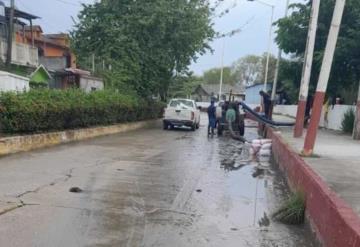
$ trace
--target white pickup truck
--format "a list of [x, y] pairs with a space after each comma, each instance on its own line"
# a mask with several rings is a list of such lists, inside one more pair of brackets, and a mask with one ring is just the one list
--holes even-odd
[[199, 128], [200, 122], [200, 111], [197, 106], [195, 100], [183, 99], [172, 99], [169, 103], [165, 111], [163, 122], [163, 128], [165, 129], [185, 126], [190, 127], [194, 131]]

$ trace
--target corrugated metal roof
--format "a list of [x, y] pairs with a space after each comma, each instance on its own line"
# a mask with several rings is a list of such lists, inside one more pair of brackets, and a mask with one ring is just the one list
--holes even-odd
[[[29, 20], [38, 19], [40, 19], [40, 17], [36, 16], [20, 10], [19, 9], [15, 9], [14, 12], [14, 17], [17, 18], [21, 18]], [[6, 7], [6, 16], [9, 17], [10, 15], [10, 9], [12, 8]]]

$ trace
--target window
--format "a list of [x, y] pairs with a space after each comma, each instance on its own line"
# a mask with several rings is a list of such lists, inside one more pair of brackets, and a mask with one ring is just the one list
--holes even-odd
[[39, 48], [38, 49], [38, 55], [39, 57], [43, 57], [45, 54], [44, 55], [44, 51], [41, 47]]
[[170, 107], [175, 107], [179, 106], [184, 105], [188, 107], [192, 107], [193, 109], [194, 105], [193, 102], [188, 100], [184, 100], [178, 99], [180, 100], [172, 100], [170, 103]]

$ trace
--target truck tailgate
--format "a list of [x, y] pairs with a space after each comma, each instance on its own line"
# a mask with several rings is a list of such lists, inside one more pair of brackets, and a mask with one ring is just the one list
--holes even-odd
[[175, 108], [169, 107], [171, 108], [167, 108], [165, 112], [165, 119], [180, 120], [186, 120], [190, 121], [193, 120], [192, 117], [192, 111], [188, 109], [179, 108]]

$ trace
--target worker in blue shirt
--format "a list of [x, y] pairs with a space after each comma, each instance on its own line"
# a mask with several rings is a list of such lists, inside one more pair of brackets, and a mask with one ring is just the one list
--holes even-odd
[[209, 107], [208, 108], [208, 116], [209, 120], [208, 131], [208, 135], [212, 134], [212, 135], [214, 134], [214, 130], [216, 127], [216, 113], [215, 100], [213, 99], [211, 99], [211, 102]]

